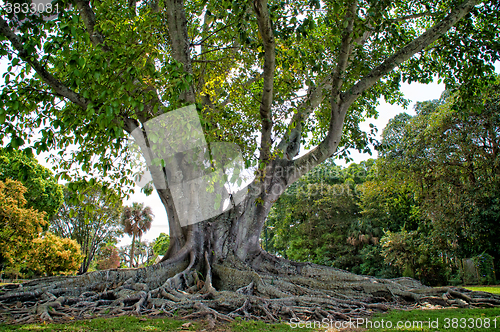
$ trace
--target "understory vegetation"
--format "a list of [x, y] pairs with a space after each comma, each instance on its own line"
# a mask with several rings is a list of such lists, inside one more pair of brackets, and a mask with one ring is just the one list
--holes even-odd
[[403, 112], [392, 119], [382, 133], [383, 138], [378, 146], [379, 158], [351, 164], [347, 167], [336, 166], [333, 161], [319, 166], [289, 187], [272, 209], [261, 237], [263, 247], [274, 254], [298, 261], [308, 261], [343, 269], [359, 274], [388, 278], [404, 276], [415, 278], [428, 285], [493, 284], [498, 282], [494, 268], [500, 266], [500, 171], [499, 138], [500, 122], [498, 85], [493, 85], [474, 101], [464, 102], [445, 91], [441, 99], [418, 103], [413, 117]]

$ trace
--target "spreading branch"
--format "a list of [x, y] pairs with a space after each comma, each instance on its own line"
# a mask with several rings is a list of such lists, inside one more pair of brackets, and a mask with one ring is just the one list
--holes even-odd
[[95, 14], [91, 8], [90, 8], [89, 1], [76, 0], [76, 4], [86, 29], [89, 34], [91, 42], [95, 46], [103, 44], [103, 50], [110, 51], [109, 47], [104, 44], [104, 36], [97, 30], [95, 28], [96, 21]]
[[352, 35], [357, 6], [357, 1], [353, 1], [351, 5], [350, 9], [345, 19], [347, 24], [343, 32], [341, 44], [336, 67], [334, 72], [332, 76], [332, 82], [331, 103], [339, 103], [340, 92], [344, 81], [343, 76], [347, 67], [350, 56], [352, 49]]
[[331, 74], [320, 81], [320, 83], [315, 86], [309, 87], [305, 100], [298, 105], [296, 114], [294, 113], [286, 132], [278, 145], [277, 149], [284, 152], [284, 158], [290, 160], [298, 154], [300, 146], [300, 140], [302, 133], [302, 124], [310, 115], [323, 101], [329, 91], [331, 91], [332, 85], [332, 78]]
[[363, 92], [371, 87], [383, 77], [395, 68], [395, 67], [408, 60], [415, 54], [421, 51], [426, 47], [433, 43], [468, 13], [480, 0], [468, 0], [459, 6], [455, 7], [445, 18], [430, 28], [417, 38], [405, 46], [383, 62], [357, 83], [350, 89], [342, 94], [342, 98], [345, 103], [351, 104]]
[[263, 86], [262, 97], [259, 111], [261, 119], [261, 135], [260, 160], [265, 161], [270, 158], [271, 139], [271, 135], [273, 123], [272, 118], [272, 113], [271, 109], [273, 100], [274, 76], [275, 68], [275, 42], [270, 15], [268, 10], [267, 1], [263, 0], [254, 0], [254, 9], [256, 14], [260, 35], [261, 35], [264, 47], [264, 64], [263, 75], [264, 81]]
[[287, 183], [291, 183], [311, 169], [333, 155], [339, 144], [346, 112], [352, 103], [364, 92], [399, 65], [434, 42], [444, 34], [470, 11], [480, 0], [469, 0], [456, 7], [442, 20], [427, 30], [420, 36], [405, 46], [383, 62], [348, 90], [340, 94], [340, 100], [334, 104], [332, 102], [332, 115], [329, 130], [324, 140], [315, 148], [303, 156], [294, 161], [294, 165], [297, 171], [289, 174]]
[[58, 95], [68, 99], [77, 105], [85, 109], [86, 109], [90, 102], [91, 101], [72, 90], [55, 77], [43, 67], [34, 55], [28, 53], [17, 35], [13, 32], [4, 19], [0, 16], [0, 33], [5, 36], [9, 40], [21, 59], [31, 65], [31, 66], [40, 76]]

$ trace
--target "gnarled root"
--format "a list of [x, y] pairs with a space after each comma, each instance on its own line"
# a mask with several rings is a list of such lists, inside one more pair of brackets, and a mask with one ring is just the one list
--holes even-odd
[[36, 321], [58, 321], [76, 318], [87, 318], [99, 316], [134, 314], [178, 316], [188, 319], [205, 318], [214, 327], [216, 321], [230, 322], [238, 317], [246, 319], [263, 319], [269, 321], [288, 320], [292, 318], [305, 320], [310, 319], [320, 320], [325, 319], [345, 320], [369, 315], [376, 311], [383, 311], [393, 308], [408, 308], [428, 304], [461, 307], [487, 307], [500, 306], [500, 296], [482, 292], [474, 292], [461, 288], [447, 287], [435, 288], [425, 287], [413, 279], [403, 278], [389, 280], [357, 275], [341, 270], [308, 263], [295, 263], [263, 253], [250, 262], [243, 262], [230, 255], [223, 260], [212, 261], [207, 251], [198, 257], [192, 252], [185, 252], [183, 259], [167, 260], [155, 266], [141, 269], [128, 269], [100, 271], [74, 277], [45, 278], [31, 281], [15, 288], [8, 286], [0, 289], [0, 320], [11, 323], [24, 323]]

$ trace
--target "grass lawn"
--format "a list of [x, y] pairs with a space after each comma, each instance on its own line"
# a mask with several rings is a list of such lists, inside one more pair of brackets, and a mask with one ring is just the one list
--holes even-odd
[[[299, 328], [297, 323], [294, 328], [286, 324], [271, 324], [263, 322], [249, 321], [242, 321], [238, 320], [230, 324], [218, 324], [216, 328], [209, 330], [207, 325], [204, 321], [189, 322], [167, 318], [150, 318], [131, 316], [123, 316], [116, 318], [101, 318], [71, 322], [63, 324], [33, 324], [14, 326], [0, 325], [0, 332], [15, 331], [55, 331], [96, 332], [163, 331], [201, 331], [205, 330], [215, 332], [262, 332], [271, 331], [275, 332], [298, 331], [338, 331], [335, 327], [335, 321], [328, 326], [334, 329], [325, 329], [326, 325], [319, 329]], [[344, 331], [375, 332], [404, 331], [434, 332], [457, 331], [473, 331], [481, 332], [500, 331], [500, 307], [490, 309], [450, 309], [428, 310], [394, 311], [383, 314], [378, 314], [367, 320], [353, 320], [351, 324], [343, 322]], [[337, 324], [343, 324], [340, 320]]]
[[[359, 329], [359, 331], [375, 331], [379, 332], [394, 331], [412, 331], [433, 332], [438, 331], [442, 332], [447, 331], [466, 331], [483, 332], [500, 331], [500, 308], [489, 308], [487, 309], [448, 309], [426, 310], [394, 311], [384, 314], [378, 314], [370, 319], [371, 323], [367, 322], [359, 326], [367, 329]], [[397, 328], [398, 323], [403, 328]]]
[[492, 286], [461, 286], [461, 287], [474, 291], [482, 291], [491, 293], [496, 294], [500, 294], [500, 285], [494, 285]]
[[[201, 331], [208, 328], [207, 324], [201, 321], [197, 322], [189, 322], [167, 318], [150, 318], [131, 316], [124, 316], [116, 318], [101, 318], [77, 321], [61, 324], [31, 324], [14, 326], [0, 324], [0, 332], [15, 331], [44, 331], [42, 332], [57, 331], [92, 332], [126, 332], [133, 331], [131, 332], [180, 331]], [[237, 320], [230, 324], [218, 324], [216, 328], [208, 331], [219, 332], [264, 332], [268, 331], [279, 332], [298, 331], [285, 324], [271, 324], [263, 322]], [[300, 331], [314, 331], [310, 329], [300, 329]]]

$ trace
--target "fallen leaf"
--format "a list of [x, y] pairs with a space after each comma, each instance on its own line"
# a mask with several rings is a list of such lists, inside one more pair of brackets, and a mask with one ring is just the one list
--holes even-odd
[[181, 329], [190, 329], [188, 328], [194, 324], [192, 322], [189, 322], [182, 324]]

